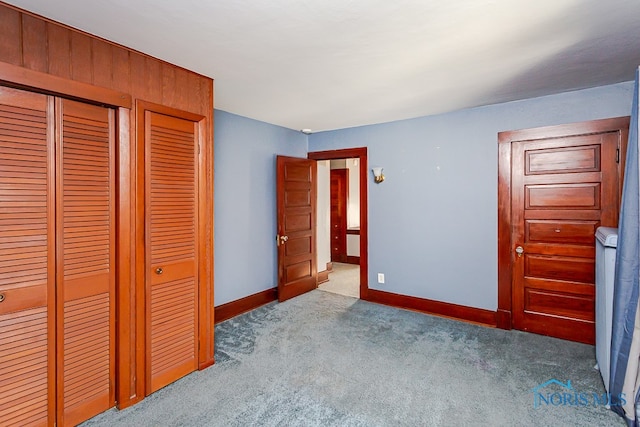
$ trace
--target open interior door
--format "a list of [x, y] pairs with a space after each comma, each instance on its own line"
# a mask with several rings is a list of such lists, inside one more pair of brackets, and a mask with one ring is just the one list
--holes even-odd
[[317, 288], [316, 229], [316, 183], [317, 169], [315, 160], [277, 156], [277, 230], [276, 243], [278, 247], [278, 301], [284, 301]]

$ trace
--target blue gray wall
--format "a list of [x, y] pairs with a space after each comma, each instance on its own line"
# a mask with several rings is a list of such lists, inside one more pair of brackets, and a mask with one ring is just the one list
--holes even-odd
[[[309, 138], [309, 151], [368, 146], [369, 166], [383, 166], [386, 181], [377, 186], [369, 177], [369, 287], [386, 291], [491, 310], [497, 309], [497, 133], [503, 131], [620, 116], [630, 115], [633, 83], [629, 82], [609, 86], [401, 121], [312, 134]], [[220, 262], [226, 247], [216, 244], [216, 269]], [[377, 284], [377, 272], [385, 273], [385, 284]], [[227, 161], [220, 152], [216, 152], [216, 164]], [[216, 193], [216, 215], [221, 204]], [[216, 281], [216, 292], [226, 284]], [[216, 190], [225, 184], [217, 181]]]
[[275, 159], [277, 154], [298, 157], [307, 157], [307, 136], [299, 132], [221, 111], [214, 110], [215, 189], [215, 302], [216, 306], [277, 286], [276, 251], [275, 240], [276, 228]]

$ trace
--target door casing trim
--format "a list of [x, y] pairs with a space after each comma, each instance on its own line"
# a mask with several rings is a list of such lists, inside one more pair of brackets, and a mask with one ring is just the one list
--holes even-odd
[[199, 349], [197, 355], [197, 369], [201, 370], [214, 364], [214, 299], [213, 276], [213, 177], [213, 146], [207, 143], [209, 135], [206, 126], [206, 117], [200, 114], [185, 111], [146, 101], [136, 100], [135, 144], [131, 149], [131, 175], [133, 180], [135, 215], [133, 221], [135, 233], [131, 243], [134, 260], [132, 264], [135, 290], [135, 300], [132, 305], [136, 313], [135, 320], [135, 340], [138, 351], [136, 355], [135, 374], [137, 378], [136, 389], [138, 396], [146, 397], [149, 393], [146, 375], [146, 279], [145, 200], [145, 112], [151, 112], [174, 117], [194, 122], [198, 130], [197, 141], [199, 151], [198, 160], [198, 210], [196, 214], [198, 218], [198, 227], [196, 234], [198, 253], [198, 324]]
[[360, 167], [360, 234], [360, 298], [367, 301], [369, 292], [368, 283], [368, 172], [367, 151], [366, 147], [355, 148], [331, 150], [325, 151], [309, 152], [307, 158], [315, 160], [330, 160], [350, 158], [358, 158]]

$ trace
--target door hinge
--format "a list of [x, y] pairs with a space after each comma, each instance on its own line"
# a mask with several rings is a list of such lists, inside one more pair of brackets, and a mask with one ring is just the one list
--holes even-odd
[[620, 148], [617, 148], [616, 151], [616, 163], [619, 163], [620, 161]]

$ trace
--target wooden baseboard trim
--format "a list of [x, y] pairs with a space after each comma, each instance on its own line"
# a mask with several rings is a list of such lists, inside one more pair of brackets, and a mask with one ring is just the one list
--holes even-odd
[[223, 304], [214, 308], [216, 324], [257, 308], [273, 301], [277, 300], [277, 288], [271, 288], [243, 298]]
[[421, 298], [397, 294], [373, 289], [369, 289], [365, 299], [368, 301], [381, 304], [425, 313], [481, 325], [485, 326], [496, 327], [497, 323], [496, 312], [488, 310], [470, 307]]
[[317, 277], [317, 283], [318, 285], [329, 281], [329, 275], [330, 271], [328, 270], [324, 270], [326, 271], [322, 271], [318, 272]]
[[501, 329], [510, 330], [512, 329], [512, 325], [511, 312], [506, 310], [500, 309], [496, 312], [496, 319], [497, 327]]
[[360, 257], [358, 256], [347, 256], [346, 263], [350, 264], [354, 264], [359, 265], [360, 263]]

